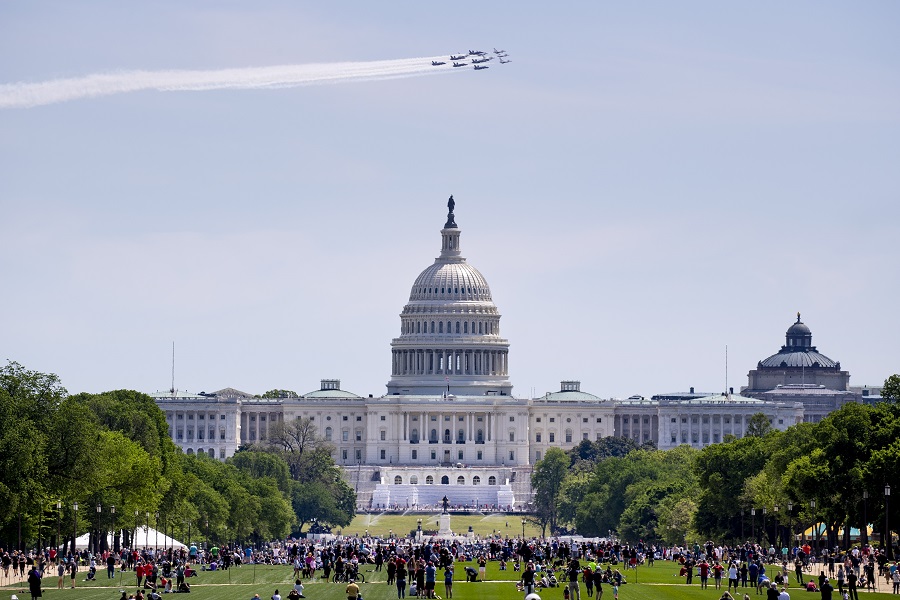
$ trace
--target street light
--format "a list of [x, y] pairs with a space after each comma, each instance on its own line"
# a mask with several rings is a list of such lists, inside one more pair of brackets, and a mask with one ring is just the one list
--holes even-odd
[[100, 536], [102, 533], [102, 505], [98, 502], [96, 506], [98, 535], [97, 540], [97, 553], [103, 550], [102, 546], [102, 542], [100, 540]]
[[112, 505], [110, 510], [111, 514], [111, 528], [112, 542], [113, 542], [111, 550], [115, 551], [118, 550], [115, 543], [116, 539], [115, 516], [116, 510], [114, 505]]
[[744, 538], [744, 523], [745, 509], [741, 507], [740, 515], [741, 513], [741, 539], [743, 542]]
[[778, 538], [779, 538], [778, 534], [779, 526], [778, 519], [779, 507], [778, 503], [773, 506], [773, 512], [775, 513], [774, 524], [774, 539], [775, 543], [779, 542]]
[[76, 500], [73, 505], [73, 530], [72, 549], [72, 553], [74, 557], [76, 549], [77, 527], [77, 518], [78, 504]]
[[158, 511], [156, 511], [154, 516], [155, 530], [155, 544], [154, 555], [158, 554], [158, 523], [160, 515]]
[[816, 551], [818, 551], [818, 526], [817, 519], [815, 511], [816, 511], [816, 500], [812, 499], [810, 502], [810, 507], [812, 510], [813, 514], [814, 540], [815, 538]]
[[521, 522], [522, 526], [522, 535], [523, 541], [525, 538], [525, 530], [526, 520], [524, 517]]
[[863, 490], [864, 512], [864, 516], [862, 530], [861, 534], [862, 536], [862, 543], [864, 547], [868, 544], [868, 540], [867, 531], [868, 527], [867, 510], [867, 503], [869, 496], [868, 490]]
[[757, 539], [755, 533], [755, 520], [756, 510], [754, 506], [752, 509], [751, 507], [752, 535], [753, 539], [755, 540]]
[[57, 501], [56, 506], [58, 513], [58, 523], [56, 544], [57, 552], [59, 552], [60, 543], [61, 535], [61, 509], [62, 505], [61, 501]]
[[788, 540], [789, 548], [789, 554], [792, 549], [793, 545], [793, 536], [792, 521], [792, 517], [793, 503], [789, 501], [787, 505], [789, 516], [789, 542]]
[[146, 511], [145, 515], [146, 521], [145, 520], [146, 525], [145, 534], [145, 548], [150, 546], [149, 545], [149, 523], [150, 513]]
[[762, 521], [761, 534], [760, 538], [767, 537], [765, 517], [766, 517], [767, 510], [765, 506], [762, 509]]
[[893, 559], [892, 540], [890, 533], [889, 520], [889, 501], [891, 490], [890, 486], [887, 482], [884, 487], [885, 503], [885, 533], [887, 557], [889, 561]]

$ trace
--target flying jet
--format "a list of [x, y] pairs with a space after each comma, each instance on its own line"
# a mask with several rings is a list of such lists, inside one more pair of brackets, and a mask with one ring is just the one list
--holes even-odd
[[465, 63], [460, 63], [454, 62], [453, 65], [453, 67], [464, 67], [469, 65]]
[[473, 55], [483, 56], [487, 53], [486, 52], [477, 50], [469, 50], [469, 54], [470, 56]]
[[451, 55], [449, 58], [450, 60], [455, 61], [459, 60], [463, 60], [468, 56], [466, 55], [461, 55], [457, 56]]
[[503, 60], [503, 58], [500, 58], [500, 64], [506, 64], [511, 62], [511, 58], [510, 60]]
[[497, 50], [495, 47], [494, 49], [494, 53], [500, 55], [498, 54], [503, 54], [507, 52], [504, 50]]
[[478, 64], [487, 62], [494, 59], [492, 58], [494, 57], [485, 57], [487, 58], [477, 59], [472, 59], [472, 63], [474, 64]]
[[475, 70], [480, 70], [487, 69], [490, 67], [486, 65], [479, 65], [477, 64], [473, 66]]
[[436, 66], [445, 65], [446, 63], [447, 62], [437, 61], [432, 61], [432, 66]]

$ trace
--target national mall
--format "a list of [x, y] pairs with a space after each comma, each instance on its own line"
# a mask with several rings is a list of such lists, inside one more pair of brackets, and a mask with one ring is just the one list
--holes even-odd
[[722, 441], [726, 435], [743, 436], [749, 417], [762, 412], [778, 430], [805, 421], [816, 422], [845, 403], [876, 399], [880, 388], [850, 388], [848, 371], [813, 347], [811, 331], [799, 318], [789, 327], [781, 350], [757, 363], [740, 394], [677, 393], [644, 398], [604, 399], [581, 390], [579, 381], [561, 381], [559, 391], [536, 398], [514, 398], [509, 377], [509, 342], [501, 336], [500, 315], [485, 277], [463, 257], [452, 196], [446, 221], [441, 231], [441, 255], [416, 278], [401, 316], [400, 335], [391, 341], [391, 376], [385, 396], [365, 398], [341, 389], [340, 380], [322, 380], [319, 389], [293, 398], [262, 399], [228, 387], [213, 394], [190, 394], [178, 391], [151, 394], [166, 416], [172, 440], [188, 454], [203, 453], [222, 459], [232, 456], [240, 445], [265, 440], [273, 423], [301, 418], [312, 420], [321, 436], [333, 444], [336, 462], [342, 466], [362, 508], [434, 506], [445, 494], [453, 504], [523, 508], [530, 500], [530, 469], [551, 446], [568, 450], [582, 441], [612, 436], [629, 437], [640, 443], [653, 441], [660, 450], [684, 444], [701, 447]]

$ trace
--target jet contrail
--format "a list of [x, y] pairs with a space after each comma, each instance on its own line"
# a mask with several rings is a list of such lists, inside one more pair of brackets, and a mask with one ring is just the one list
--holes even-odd
[[146, 90], [169, 91], [199, 91], [225, 89], [249, 89], [284, 88], [315, 84], [411, 77], [429, 74], [448, 73], [460, 70], [447, 65], [432, 66], [431, 61], [442, 61], [442, 56], [378, 61], [310, 64], [207, 70], [126, 71], [95, 74], [75, 78], [57, 79], [41, 82], [0, 84], [0, 108], [28, 108], [80, 99]]

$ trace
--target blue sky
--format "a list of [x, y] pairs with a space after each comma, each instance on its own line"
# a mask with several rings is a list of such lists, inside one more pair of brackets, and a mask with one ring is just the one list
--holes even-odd
[[399, 316], [416, 275], [437, 257], [448, 195], [455, 194], [464, 255], [486, 276], [503, 317], [501, 333], [511, 341], [510, 375], [519, 396], [556, 390], [561, 379], [581, 379], [584, 389], [606, 398], [695, 388], [717, 392], [725, 387], [725, 345], [729, 355], [729, 385], [740, 387], [757, 361], [777, 351], [798, 309], [814, 333], [813, 344], [852, 373], [851, 383], [877, 385], [898, 370], [898, 191], [900, 187], [900, 5], [893, 2], [484, 3], [104, 2], [2, 2], [0, 11], [0, 85], [139, 69], [210, 69], [437, 56], [474, 48], [505, 48], [514, 62], [485, 71], [282, 89], [128, 93], [0, 112], [0, 258], [6, 293], [0, 294], [0, 356], [59, 375], [71, 392], [125, 388], [152, 391], [169, 387], [172, 340], [176, 343], [176, 387], [196, 391], [230, 386], [257, 393], [276, 387], [309, 392], [321, 378], [341, 377], [345, 390], [380, 395], [390, 375], [390, 339], [399, 333]]

